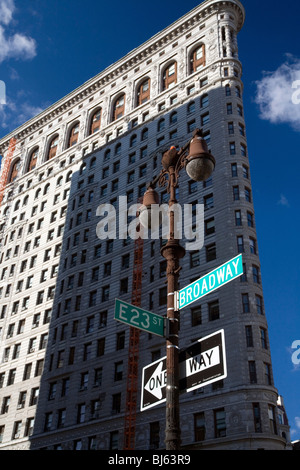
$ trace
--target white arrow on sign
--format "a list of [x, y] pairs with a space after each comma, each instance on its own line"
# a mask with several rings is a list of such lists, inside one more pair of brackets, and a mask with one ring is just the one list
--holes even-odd
[[163, 361], [159, 362], [159, 363], [157, 367], [148, 381], [145, 387], [145, 390], [153, 395], [158, 399], [162, 399], [162, 390], [166, 385], [166, 370], [163, 370]]

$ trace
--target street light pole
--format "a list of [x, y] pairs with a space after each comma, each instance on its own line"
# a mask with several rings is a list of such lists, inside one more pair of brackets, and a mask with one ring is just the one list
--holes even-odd
[[[167, 190], [169, 194], [169, 237], [167, 243], [161, 248], [161, 253], [167, 262], [167, 310], [168, 332], [166, 344], [166, 373], [167, 377], [166, 388], [166, 431], [165, 436], [166, 450], [176, 451], [180, 449], [181, 439], [179, 403], [179, 313], [175, 304], [175, 293], [178, 289], [178, 283], [180, 267], [179, 260], [185, 256], [185, 250], [175, 237], [175, 216], [172, 206], [177, 203], [176, 198], [176, 189], [178, 185], [179, 173], [184, 167], [190, 177], [196, 181], [202, 181], [208, 179], [215, 167], [215, 159], [209, 152], [201, 130], [196, 129], [191, 140], [178, 152], [174, 146], [163, 154], [162, 161], [163, 168], [159, 176], [151, 182], [144, 196], [143, 205], [140, 209], [140, 220], [143, 226], [151, 227], [151, 204], [158, 204], [158, 195], [153, 189], [158, 182], [161, 187], [167, 185]], [[145, 212], [147, 217], [147, 222], [143, 221]]]
[[170, 232], [167, 244], [161, 249], [161, 253], [167, 262], [167, 268], [166, 272], [167, 278], [167, 316], [169, 327], [166, 349], [166, 371], [167, 375], [166, 386], [166, 432], [165, 441], [167, 450], [178, 450], [180, 447], [180, 427], [179, 404], [179, 313], [175, 305], [175, 293], [178, 289], [179, 268], [179, 259], [183, 258], [185, 254], [185, 250], [174, 237], [174, 211], [171, 210], [173, 204], [177, 202], [175, 196], [176, 185], [175, 170], [174, 166], [170, 166], [168, 170], [170, 193], [169, 207], [170, 221]]

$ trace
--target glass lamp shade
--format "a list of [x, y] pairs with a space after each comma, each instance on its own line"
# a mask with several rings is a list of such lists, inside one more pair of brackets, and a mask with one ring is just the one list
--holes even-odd
[[212, 158], [208, 158], [204, 156], [195, 157], [189, 160], [186, 165], [186, 171], [190, 178], [195, 181], [204, 181], [208, 179], [211, 175], [215, 168], [215, 164]]
[[152, 188], [149, 188], [144, 195], [143, 202], [139, 209], [139, 219], [142, 226], [146, 228], [156, 228], [158, 227], [153, 227], [154, 219], [155, 218], [151, 217], [151, 213], [156, 208], [154, 207], [158, 207], [159, 201], [159, 196], [157, 192]]
[[205, 140], [200, 136], [195, 136], [191, 141], [190, 145], [189, 154], [187, 158], [186, 171], [190, 178], [195, 181], [204, 181], [208, 179], [211, 175], [214, 170], [215, 166], [215, 158], [208, 152], [208, 148]]

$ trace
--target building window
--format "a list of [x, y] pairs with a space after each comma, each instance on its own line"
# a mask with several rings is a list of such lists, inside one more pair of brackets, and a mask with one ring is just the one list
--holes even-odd
[[38, 155], [39, 153], [39, 148], [35, 148], [37, 149], [33, 150], [30, 156], [27, 168], [27, 172], [29, 172], [33, 170], [36, 167]]
[[219, 314], [219, 303], [218, 301], [219, 300], [208, 303], [208, 307], [209, 321], [213, 321], [219, 319], [220, 315]]
[[227, 84], [225, 87], [225, 96], [231, 96], [231, 90], [230, 85]]
[[261, 315], [263, 314], [263, 307], [262, 302], [263, 304], [262, 297], [258, 295], [255, 296], [256, 300], [256, 305], [257, 313]]
[[159, 448], [160, 438], [160, 426], [159, 421], [154, 422], [150, 423], [150, 449], [157, 449]]
[[201, 126], [203, 126], [209, 123], [210, 118], [209, 113], [206, 113], [202, 115], [201, 118]]
[[46, 159], [47, 161], [55, 157], [57, 152], [58, 145], [59, 139], [59, 138], [56, 134], [51, 140], [49, 146], [47, 157]]
[[254, 429], [256, 433], [261, 433], [262, 431], [262, 426], [261, 419], [260, 408], [259, 403], [253, 403], [253, 413], [254, 425]]
[[150, 80], [151, 79], [147, 78], [139, 85], [137, 93], [137, 106], [138, 106], [146, 102], [150, 99]]
[[236, 226], [240, 226], [242, 225], [241, 212], [240, 210], [236, 211], [235, 212], [235, 222]]
[[259, 283], [260, 279], [259, 281], [259, 268], [257, 266], [253, 265], [252, 267], [253, 281], [255, 283]]
[[239, 186], [233, 186], [233, 200], [235, 201], [240, 199], [239, 194]]
[[270, 427], [270, 432], [273, 434], [277, 434], [277, 430], [275, 414], [275, 408], [273, 405], [269, 405], [268, 408], [268, 412]]
[[205, 440], [205, 419], [204, 412], [201, 412], [194, 415], [194, 437], [195, 441], [201, 441]]
[[252, 254], [256, 254], [257, 253], [256, 240], [252, 238], [249, 238], [250, 249], [250, 253]]
[[202, 319], [201, 306], [190, 309], [192, 310], [191, 311], [191, 322], [192, 326], [196, 326], [202, 324]]
[[167, 303], [167, 288], [165, 287], [163, 287], [159, 289], [159, 306], [166, 305]]
[[165, 119], [160, 119], [158, 123], [157, 130], [158, 132], [162, 132], [165, 128]]
[[110, 440], [109, 449], [112, 450], [117, 450], [118, 448], [118, 442], [119, 438], [118, 431], [114, 431], [110, 433]]
[[253, 384], [257, 383], [256, 366], [255, 361], [250, 361], [248, 362], [249, 370], [249, 379], [251, 384]]
[[113, 105], [112, 117], [112, 121], [114, 121], [120, 118], [124, 115], [125, 111], [125, 94], [120, 95], [115, 101]]
[[204, 197], [204, 209], [206, 210], [210, 208], [213, 208], [214, 206], [213, 194], [210, 194]]
[[240, 278], [240, 281], [243, 282], [247, 282], [247, 272], [246, 263], [243, 263], [243, 273]]
[[251, 190], [249, 188], [245, 187], [245, 199], [247, 202], [251, 202]]
[[272, 385], [272, 383], [271, 368], [270, 364], [266, 363], [264, 363], [265, 371], [265, 383], [268, 385]]
[[101, 108], [97, 110], [92, 114], [90, 125], [89, 134], [90, 135], [91, 135], [98, 131], [99, 131], [101, 122], [101, 112], [102, 112]]
[[212, 218], [205, 221], [205, 235], [209, 235], [215, 233], [215, 223], [214, 218]]
[[163, 91], [172, 87], [177, 83], [177, 62], [174, 61], [164, 69], [162, 79], [162, 89]]
[[77, 144], [78, 139], [79, 135], [79, 123], [77, 123], [73, 125], [70, 130], [69, 135], [68, 141], [67, 148], [69, 148]]
[[238, 236], [237, 239], [237, 243], [238, 253], [240, 253], [244, 252], [244, 245], [243, 236]]
[[115, 414], [120, 413], [121, 409], [121, 393], [117, 393], [112, 395], [112, 413]]
[[252, 327], [251, 325], [249, 326], [245, 326], [246, 342], [247, 347], [253, 347], [253, 340]]
[[216, 259], [216, 244], [215, 243], [208, 245], [206, 248], [206, 261], [208, 262]]
[[193, 73], [198, 71], [202, 69], [201, 68], [205, 67], [206, 62], [205, 51], [205, 45], [200, 45], [195, 48], [192, 52], [190, 56], [190, 73]]
[[201, 108], [205, 108], [209, 106], [209, 99], [207, 94], [203, 95], [200, 99], [200, 106]]
[[261, 346], [263, 349], [267, 349], [267, 336], [266, 329], [262, 328], [260, 328], [260, 332]]
[[244, 293], [246, 294], [242, 294], [242, 301], [243, 309], [243, 313], [248, 313], [250, 312], [250, 308], [249, 299], [248, 293]]
[[225, 437], [226, 435], [226, 416], [224, 408], [220, 408], [222, 409], [214, 410], [214, 418], [215, 432], [215, 436], [216, 438], [221, 437]]
[[18, 173], [20, 162], [19, 158], [18, 160], [13, 163], [11, 167], [10, 177], [9, 179], [9, 183], [13, 182], [18, 177]]

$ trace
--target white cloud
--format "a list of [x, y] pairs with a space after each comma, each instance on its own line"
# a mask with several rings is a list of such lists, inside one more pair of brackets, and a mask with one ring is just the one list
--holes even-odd
[[14, 0], [0, 0], [0, 23], [6, 25], [10, 23], [12, 19], [13, 13], [15, 9]]
[[260, 111], [260, 117], [273, 123], [287, 123], [293, 127], [293, 129], [300, 131], [300, 101], [298, 98], [300, 94], [300, 90], [296, 88], [300, 87], [300, 59], [294, 57], [287, 53], [287, 60], [276, 70], [272, 72], [264, 72], [263, 78], [256, 82], [257, 88], [257, 93], [254, 101], [259, 105]]
[[24, 60], [31, 59], [36, 55], [36, 43], [34, 39], [17, 32], [13, 34], [7, 31], [8, 27], [12, 20], [15, 9], [14, 0], [0, 0], [0, 63], [11, 58]]
[[294, 419], [294, 425], [293, 427], [292, 425], [290, 430], [292, 439], [299, 439], [300, 425], [300, 417], [297, 417], [297, 415]]
[[38, 106], [33, 106], [27, 101], [22, 102], [18, 101], [18, 103], [13, 101], [8, 98], [5, 106], [0, 106], [0, 135], [2, 130], [6, 131], [4, 132], [9, 132], [13, 129], [21, 125], [32, 118], [37, 115], [45, 109]]
[[282, 194], [281, 193], [280, 198], [278, 202], [278, 206], [279, 205], [286, 207], [290, 207], [288, 199]]

